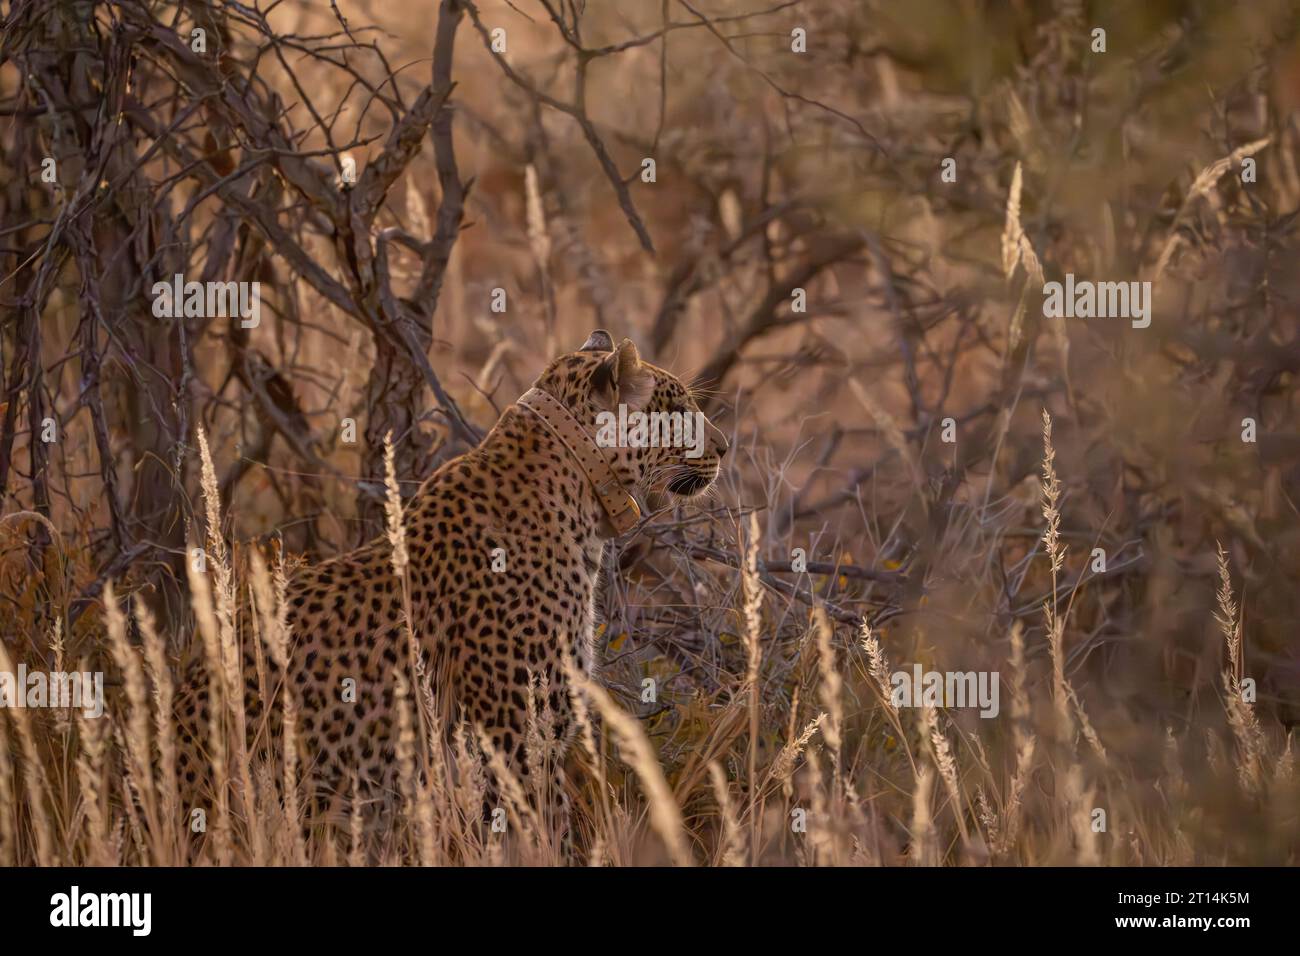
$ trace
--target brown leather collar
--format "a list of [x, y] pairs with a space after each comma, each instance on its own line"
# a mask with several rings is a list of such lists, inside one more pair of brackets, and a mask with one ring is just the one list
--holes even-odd
[[567, 448], [591, 483], [616, 534], [623, 535], [633, 528], [640, 519], [640, 508], [614, 472], [602, 450], [581, 424], [561, 402], [545, 390], [534, 387], [519, 398], [517, 404], [534, 413], [554, 436]]

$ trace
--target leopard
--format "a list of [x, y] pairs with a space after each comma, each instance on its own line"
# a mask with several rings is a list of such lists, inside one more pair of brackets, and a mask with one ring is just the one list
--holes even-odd
[[[362, 787], [378, 802], [398, 800], [400, 714], [395, 710], [395, 692], [410, 662], [412, 638], [447, 727], [470, 726], [524, 779], [531, 768], [525, 752], [530, 705], [548, 707], [557, 768], [576, 735], [572, 677], [595, 677], [597, 600], [612, 543], [635, 528], [641, 513], [696, 499], [715, 485], [729, 447], [726, 435], [703, 414], [695, 391], [675, 375], [643, 359], [634, 343], [596, 328], [579, 349], [553, 359], [519, 401], [508, 406], [478, 445], [436, 468], [401, 507], [406, 556], [405, 587], [394, 572], [392, 536], [382, 534], [348, 553], [294, 569], [284, 585], [282, 613], [289, 640], [283, 668], [276, 668], [252, 639], [240, 640], [249, 745], [274, 754], [285, 688], [294, 702], [298, 762], [320, 804], [338, 807]], [[175, 698], [180, 744], [176, 770], [187, 801], [201, 804], [210, 760], [206, 747], [212, 712], [208, 680], [195, 665]], [[691, 441], [647, 441], [644, 433], [615, 426], [634, 413], [652, 419], [655, 412], [697, 423]], [[546, 791], [563, 793], [557, 780]]]

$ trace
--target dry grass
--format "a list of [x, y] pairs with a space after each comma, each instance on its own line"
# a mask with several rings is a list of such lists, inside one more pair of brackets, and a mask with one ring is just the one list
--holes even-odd
[[[231, 695], [222, 630], [237, 634], [245, 607], [272, 659], [281, 668], [293, 643], [284, 623], [285, 572], [253, 553], [247, 583], [230, 570], [195, 576], [195, 615], [207, 638], [209, 675], [227, 708], [211, 730], [214, 778], [225, 791], [206, 841], [192, 841], [175, 792], [175, 730], [167, 714], [173, 682], [148, 611], [140, 613], [141, 649], [127, 640], [124, 610], [110, 583], [105, 592], [105, 621], [113, 662], [122, 679], [104, 721], [76, 719], [70, 760], [58, 764], [35, 724], [50, 714], [7, 709], [0, 769], [0, 793], [21, 779], [26, 799], [3, 804], [0, 847], [10, 860], [38, 864], [325, 863], [500, 864], [761, 863], [1133, 863], [1220, 862], [1242, 859], [1227, 842], [1215, 856], [1188, 846], [1179, 834], [1227, 798], [1240, 814], [1252, 807], [1289, 827], [1295, 791], [1290, 747], [1262, 726], [1251, 703], [1243, 701], [1243, 632], [1226, 553], [1220, 550], [1216, 621], [1224, 640], [1223, 713], [1235, 744], [1235, 761], [1214, 771], [1183, 763], [1191, 742], [1167, 735], [1167, 783], [1147, 790], [1125, 756], [1110, 755], [1063, 671], [1069, 608], [1044, 600], [1047, 680], [1030, 673], [1019, 620], [1010, 634], [1008, 706], [1001, 718], [963, 723], [952, 710], [895, 707], [884, 648], [870, 628], [839, 630], [819, 607], [804, 627], [815, 666], [803, 679], [823, 711], [767, 758], [742, 734], [707, 762], [707, 772], [684, 793], [647, 730], [605, 689], [570, 670], [579, 700], [579, 740], [588, 767], [574, 771], [576, 840], [567, 851], [541, 801], [473, 728], [459, 727], [450, 738], [417, 735], [418, 696], [403, 665], [396, 676], [401, 796], [380, 829], [363, 827], [355, 806], [346, 832], [301, 825], [294, 695], [282, 692], [280, 774], [252, 763], [235, 735], [245, 724], [238, 695]], [[761, 696], [767, 634], [757, 575], [758, 525], [751, 522], [740, 579], [747, 662], [730, 689], [764, 734], [773, 715]], [[1049, 581], [1065, 563], [1050, 417], [1044, 416], [1043, 540]], [[478, 818], [489, 779], [501, 795], [505, 827]], [[1124, 839], [1093, 827], [1098, 806], [1125, 826]], [[541, 711], [529, 747], [548, 747], [548, 717]], [[399, 500], [390, 502], [390, 539], [404, 540]], [[230, 550], [209, 531], [210, 560], [227, 562]], [[732, 711], [721, 707], [701, 731], [706, 739]], [[247, 585], [253, 601], [221, 605]], [[208, 518], [219, 527], [221, 504], [212, 497]], [[9, 747], [9, 728], [17, 738], [19, 761]], [[0, 670], [13, 666], [0, 644]], [[613, 738], [608, 747], [593, 719]]]

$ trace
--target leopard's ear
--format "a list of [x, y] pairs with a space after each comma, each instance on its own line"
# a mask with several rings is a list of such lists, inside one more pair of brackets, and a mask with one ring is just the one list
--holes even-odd
[[614, 352], [614, 346], [611, 335], [606, 330], [600, 329], [596, 329], [589, 336], [587, 340], [578, 351]]
[[625, 338], [609, 357], [600, 363], [590, 379], [593, 396], [598, 402], [612, 409], [623, 403], [631, 410], [641, 409], [648, 401], [653, 391], [654, 377], [650, 369], [641, 362], [637, 348], [631, 340]]

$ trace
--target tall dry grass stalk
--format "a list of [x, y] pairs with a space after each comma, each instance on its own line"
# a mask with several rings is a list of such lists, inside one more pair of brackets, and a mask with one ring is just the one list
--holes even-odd
[[818, 664], [820, 676], [819, 693], [827, 715], [823, 728], [823, 734], [832, 757], [832, 774], [836, 796], [841, 795], [848, 788], [843, 776], [842, 753], [843, 701], [843, 682], [836, 668], [832, 643], [832, 627], [824, 608], [816, 607], [813, 614]]
[[1010, 688], [1011, 693], [1010, 712], [1014, 741], [1018, 750], [1032, 734], [1031, 725], [1031, 714], [1028, 693], [1028, 673], [1025, 658], [1024, 624], [1018, 619], [1013, 621], [1009, 634], [1009, 646]]
[[352, 773], [351, 778], [348, 825], [349, 846], [348, 855], [348, 865], [354, 867], [364, 866], [366, 861], [365, 838], [365, 828], [358, 774]]
[[1001, 838], [992, 849], [998, 854], [1008, 854], [1017, 844], [1021, 828], [1024, 796], [1026, 792], [1032, 771], [1036, 746], [1036, 738], [1030, 735], [1018, 744], [1016, 750], [1016, 766], [1010, 784], [1003, 812], [1001, 831]]
[[[579, 681], [583, 674], [572, 655], [566, 655], [562, 662], [575, 724], [577, 729], [577, 738], [589, 759], [597, 797], [596, 805], [593, 809], [597, 815], [597, 830], [612, 830], [613, 814], [608, 784], [604, 752], [598, 744], [594, 725], [586, 696], [579, 690]], [[602, 840], [601, 853], [605, 852]]]
[[921, 766], [916, 776], [912, 794], [912, 810], [910, 827], [911, 845], [908, 858], [909, 863], [918, 866], [936, 866], [939, 862], [937, 842], [931, 808], [931, 797], [933, 786], [934, 772], [928, 764]]
[[122, 727], [127, 743], [127, 775], [133, 790], [139, 797], [147, 834], [153, 838], [152, 861], [157, 864], [167, 860], [168, 854], [159, 817], [152, 770], [149, 697], [140, 659], [128, 642], [126, 618], [119, 606], [113, 584], [109, 580], [104, 588], [104, 610], [109, 647], [115, 664], [122, 675], [128, 707]]
[[1169, 232], [1153, 271], [1153, 281], [1158, 283], [1162, 278], [1174, 255], [1185, 240], [1180, 230], [1193, 203], [1199, 198], [1209, 196], [1220, 178], [1230, 169], [1240, 165], [1242, 159], [1253, 155], [1268, 146], [1272, 139], [1266, 137], [1240, 146], [1227, 156], [1218, 159], [1201, 170], [1194, 180], [1169, 228]]
[[743, 600], [744, 638], [747, 651], [746, 692], [749, 711], [748, 776], [749, 780], [748, 813], [751, 852], [756, 854], [760, 839], [757, 783], [758, 739], [760, 730], [761, 696], [760, 680], [762, 659], [761, 628], [763, 593], [757, 566], [760, 536], [757, 516], [752, 511], [749, 516], [747, 541], [745, 547], [743, 568], [741, 577]]
[[868, 672], [871, 678], [874, 690], [879, 696], [883, 705], [896, 716], [897, 708], [893, 700], [890, 683], [890, 671], [887, 658], [877, 636], [873, 633], [867, 620], [864, 618], [861, 624], [859, 639], [868, 657]]
[[403, 508], [400, 490], [396, 477], [395, 460], [395, 452], [391, 438], [391, 433], [386, 433], [384, 439], [386, 533], [391, 549], [391, 563], [394, 574], [399, 580], [404, 579], [409, 565], [409, 558], [403, 521]]
[[799, 759], [816, 733], [821, 729], [827, 718], [826, 713], [820, 713], [808, 723], [800, 734], [787, 742], [772, 763], [764, 782], [777, 781], [782, 783], [787, 797], [790, 795], [789, 782]]
[[964, 846], [970, 848], [970, 835], [965, 817], [965, 809], [959, 784], [957, 763], [953, 755], [946, 735], [939, 726], [938, 715], [933, 709], [925, 708], [923, 712], [929, 728], [929, 736], [930, 751], [950, 802]]
[[562, 746], [558, 736], [556, 716], [551, 705], [551, 687], [549, 678], [543, 673], [538, 679], [530, 669], [526, 694], [525, 755], [529, 773], [529, 781], [537, 806], [544, 808], [543, 822], [549, 831], [562, 832], [568, 830], [567, 806], [563, 792], [563, 769], [561, 763]]
[[1023, 263], [1027, 276], [1027, 284], [1043, 285], [1044, 276], [1040, 261], [1021, 223], [1021, 197], [1023, 182], [1021, 162], [1017, 162], [1014, 169], [1004, 213], [1004, 228], [1001, 238], [1001, 258], [1005, 278], [1010, 280], [1017, 265]]
[[1065, 685], [1067, 694], [1074, 708], [1074, 713], [1079, 723], [1079, 728], [1084, 738], [1097, 756], [1104, 762], [1107, 756], [1106, 751], [1083, 706], [1083, 705], [1072, 685], [1067, 681]]
[[866, 618], [861, 622], [859, 640], [867, 655], [868, 665], [869, 684], [880, 699], [884, 713], [893, 730], [895, 737], [904, 747], [904, 751], [915, 775], [916, 767], [910, 746], [906, 745], [907, 737], [898, 708], [894, 700], [891, 685], [891, 673], [887, 658], [879, 639], [872, 631]]
[[[36, 861], [43, 868], [55, 864], [55, 844], [48, 814], [52, 796], [46, 769], [41, 757], [26, 708], [0, 708], [15, 728], [24, 762], [23, 780], [27, 798], [27, 807], [30, 823], [35, 839]], [[0, 641], [0, 672], [13, 674], [17, 671], [3, 641]], [[7, 807], [0, 807], [0, 812], [7, 812]], [[11, 779], [13, 775], [5, 773]]]
[[[186, 563], [191, 598], [191, 608], [195, 616], [201, 641], [208, 687], [210, 766], [213, 772], [211, 781], [214, 817], [208, 829], [215, 847], [214, 856], [220, 865], [231, 865], [233, 854], [229, 799], [229, 765], [227, 752], [226, 703], [226, 689], [217, 615], [207, 575], [191, 561]], [[196, 808], [189, 807], [186, 813], [193, 813]]]
[[206, 566], [213, 579], [220, 673], [224, 686], [223, 700], [231, 723], [227, 742], [223, 740], [223, 749], [232, 751], [233, 780], [238, 784], [237, 795], [241, 803], [255, 863], [259, 865], [266, 860], [266, 849], [262, 828], [256, 825], [257, 811], [250, 759], [247, 749], [248, 736], [244, 700], [243, 656], [241, 651], [238, 630], [235, 576], [224, 537], [218, 483], [205, 431], [201, 425], [196, 425], [196, 435], [201, 461], [201, 482], [206, 516]]
[[[502, 752], [498, 750], [488, 734], [480, 729], [477, 733], [478, 745], [486, 759], [487, 766], [495, 783], [497, 792], [515, 832], [519, 834], [526, 859], [535, 864], [558, 862], [558, 847], [554, 846], [550, 831], [545, 827], [540, 810], [529, 798], [528, 792]], [[500, 843], [489, 844], [489, 853], [501, 850]]]
[[419, 741], [419, 761], [422, 772], [427, 776], [429, 769], [427, 759], [432, 743], [428, 725], [433, 715], [434, 705], [425, 699], [432, 696], [431, 680], [415, 632], [410, 591], [409, 566], [409, 552], [407, 547], [402, 498], [396, 475], [395, 453], [390, 434], [386, 434], [384, 441], [386, 537], [389, 543], [392, 572], [398, 584], [402, 601], [402, 616], [401, 627], [407, 649], [412, 694], [417, 702], [417, 722], [415, 730]]
[[[810, 749], [806, 755], [803, 776], [808, 807], [806, 818], [805, 861], [810, 866], [841, 866], [844, 861], [843, 847], [837, 837], [837, 830], [844, 825], [841, 812], [842, 801], [835, 800], [832, 807], [832, 797], [827, 791], [819, 753], [816, 749]], [[831, 787], [836, 786], [833, 770], [830, 779]]]
[[[120, 781], [123, 796], [121, 804], [125, 814], [125, 831], [132, 843], [132, 847], [136, 860], [149, 860], [149, 851], [138, 808], [142, 802], [134, 779], [129, 772], [121, 776]], [[111, 736], [119, 753], [127, 753], [124, 726], [119, 722], [110, 723]]]
[[[1052, 696], [1057, 747], [1055, 773], [1064, 828], [1070, 832], [1075, 862], [1081, 865], [1097, 865], [1100, 857], [1091, 819], [1095, 789], [1085, 778], [1084, 768], [1078, 762], [1075, 715], [1084, 736], [1104, 767], [1107, 753], [1078, 696], [1065, 675], [1064, 633], [1069, 609], [1061, 610], [1058, 600], [1060, 571], [1064, 565], [1065, 548], [1060, 539], [1060, 484], [1054, 467], [1055, 450], [1052, 444], [1052, 419], [1043, 409], [1043, 438], [1042, 511], [1047, 524], [1042, 540], [1051, 564], [1051, 592], [1043, 607], [1052, 667]], [[1022, 742], [1018, 744], [1017, 773], [1032, 760], [1032, 749], [1026, 748]], [[1019, 802], [1023, 789], [1021, 785], [1015, 796]]]
[[[1045, 279], [1041, 263], [1021, 223], [1021, 197], [1023, 182], [1021, 163], [1017, 162], [1013, 172], [1004, 213], [1004, 227], [1000, 242], [1001, 262], [1005, 278], [1009, 284], [1018, 264], [1023, 263], [1026, 275], [1009, 327], [1008, 350], [1013, 353], [1020, 342], [1027, 302], [1036, 287], [1041, 287]], [[1053, 333], [1063, 360], [1068, 356], [1068, 341], [1064, 339], [1064, 322], [1059, 320], [1053, 325]], [[1023, 111], [1023, 107], [1013, 95], [1010, 101]]]
[[1296, 757], [1293, 745], [1294, 731], [1290, 731], [1287, 735], [1282, 751], [1278, 759], [1275, 771], [1275, 781], [1280, 784], [1285, 785], [1292, 783], [1296, 778]]
[[1020, 213], [1022, 182], [1022, 165], [1018, 161], [1014, 168], [1007, 199], [1004, 216], [1004, 228], [1001, 238], [1001, 257], [1004, 276], [1009, 280], [1012, 276], [1021, 256], [1023, 231], [1020, 221]]
[[429, 866], [434, 864], [435, 814], [428, 787], [431, 774], [429, 755], [432, 749], [442, 743], [431, 738], [430, 722], [436, 718], [432, 702], [425, 704], [425, 698], [432, 694], [431, 683], [414, 629], [409, 576], [409, 552], [407, 548], [402, 499], [396, 475], [395, 456], [391, 433], [386, 433], [384, 443], [386, 536], [390, 547], [391, 568], [398, 585], [402, 601], [401, 629], [408, 652], [409, 677], [397, 674], [396, 706], [400, 695], [398, 753], [404, 800], [407, 812], [414, 825], [421, 863]]
[[[65, 647], [62, 617], [57, 617], [54, 622], [50, 639], [50, 647], [53, 658], [53, 668], [55, 672], [63, 672], [65, 668]], [[71, 731], [71, 721], [69, 712], [59, 706], [53, 713], [53, 725], [57, 733], [66, 739]], [[55, 706], [53, 700], [50, 706]]]
[[[1021, 195], [1023, 182], [1021, 165], [1018, 161], [1013, 172], [1004, 215], [1004, 228], [1001, 239], [1001, 259], [1005, 278], [1009, 283], [1018, 264], [1023, 264], [1026, 275], [1017, 306], [1011, 320], [1009, 331], [1009, 351], [1015, 351], [1021, 337], [1027, 299], [1044, 285], [1045, 277], [1041, 263], [1021, 222]], [[1073, 395], [1069, 377], [1069, 340], [1065, 320], [1062, 316], [1054, 316], [1047, 319], [1057, 349], [1061, 370], [1072, 405]], [[1019, 103], [1014, 97], [1012, 102]]]
[[997, 826], [989, 835], [989, 850], [996, 857], [1010, 853], [1018, 839], [1024, 797], [1032, 770], [1037, 740], [1032, 728], [1023, 624], [1017, 619], [1010, 628], [1009, 645], [1012, 741], [1016, 763], [1009, 782]]
[[188, 844], [179, 827], [181, 809], [176, 766], [176, 738], [173, 714], [174, 684], [168, 660], [165, 641], [158, 631], [153, 614], [137, 594], [134, 604], [135, 616], [139, 627], [148, 677], [153, 687], [154, 719], [153, 729], [158, 755], [157, 787], [160, 817], [163, 822], [165, 860], [178, 863], [184, 858]]
[[[250, 556], [254, 608], [260, 619], [261, 637], [277, 670], [280, 683], [282, 777], [281, 782], [285, 815], [291, 838], [292, 859], [296, 865], [307, 865], [307, 855], [302, 829], [302, 813], [297, 772], [298, 722], [298, 708], [289, 677], [291, 645], [288, 620], [287, 599], [288, 583], [282, 560], [276, 562], [274, 581], [261, 554], [255, 548]], [[269, 693], [264, 697], [270, 708], [272, 699]]]
[[1095, 866], [1100, 864], [1101, 860], [1097, 834], [1092, 830], [1095, 791], [1091, 786], [1085, 786], [1083, 768], [1076, 764], [1066, 770], [1062, 784], [1069, 827], [1074, 847], [1075, 862], [1082, 866]]
[[1220, 543], [1217, 552], [1217, 565], [1220, 582], [1215, 619], [1224, 637], [1229, 665], [1224, 669], [1222, 679], [1225, 711], [1236, 742], [1236, 765], [1241, 786], [1248, 792], [1257, 792], [1265, 781], [1266, 740], [1251, 703], [1246, 700], [1243, 682], [1245, 668], [1241, 617], [1234, 598], [1227, 554]]
[[1063, 647], [1065, 622], [1060, 613], [1057, 596], [1059, 574], [1064, 564], [1066, 550], [1060, 539], [1060, 483], [1054, 467], [1055, 451], [1052, 442], [1052, 420], [1047, 410], [1043, 408], [1043, 458], [1041, 506], [1046, 525], [1042, 540], [1050, 562], [1051, 591], [1044, 605], [1044, 616], [1052, 668], [1052, 697], [1057, 719], [1057, 736], [1063, 742], [1073, 738], [1073, 728], [1069, 707], [1064, 668], [1065, 660]]
[[671, 861], [678, 866], [691, 866], [693, 861], [684, 834], [684, 826], [680, 808], [674, 800], [656, 753], [639, 722], [617, 706], [607, 692], [588, 679], [579, 677], [579, 690], [595, 703], [602, 717], [613, 732], [620, 751], [637, 775], [647, 795], [651, 823], [668, 850]]
[[[483, 755], [467, 725], [461, 723], [454, 728], [452, 734], [453, 761], [456, 770], [451, 791], [455, 806], [455, 812], [462, 824], [456, 831], [461, 859], [469, 861], [481, 860], [486, 847], [476, 823], [480, 820], [488, 789], [488, 780]], [[475, 825], [467, 825], [471, 820]]]
[[396, 744], [399, 783], [405, 812], [414, 829], [419, 862], [424, 866], [432, 866], [435, 862], [433, 813], [424, 782], [417, 767], [416, 760], [417, 736], [415, 730], [415, 721], [408, 683], [401, 671], [396, 673], [393, 699], [397, 717], [398, 734]]
[[718, 806], [722, 829], [722, 838], [720, 844], [722, 865], [729, 867], [745, 866], [747, 855], [743, 833], [735, 814], [735, 809], [730, 797], [726, 773], [716, 761], [710, 761], [708, 765], [710, 779]]
[[17, 803], [14, 787], [14, 766], [10, 746], [7, 722], [0, 713], [0, 866], [15, 866], [18, 861], [18, 851], [15, 822]]
[[80, 750], [76, 758], [76, 767], [82, 810], [86, 818], [86, 859], [92, 866], [112, 866], [118, 863], [110, 841], [109, 811], [107, 804], [107, 790], [105, 778], [105, 761], [107, 750], [108, 720], [87, 718], [83, 713], [78, 715]]
[[430, 744], [427, 755], [429, 771], [426, 787], [433, 817], [437, 858], [441, 861], [451, 859], [460, 835], [461, 827], [453, 811], [453, 797], [451, 792], [453, 768], [449, 761], [446, 730], [438, 715], [430, 711], [428, 715]]

